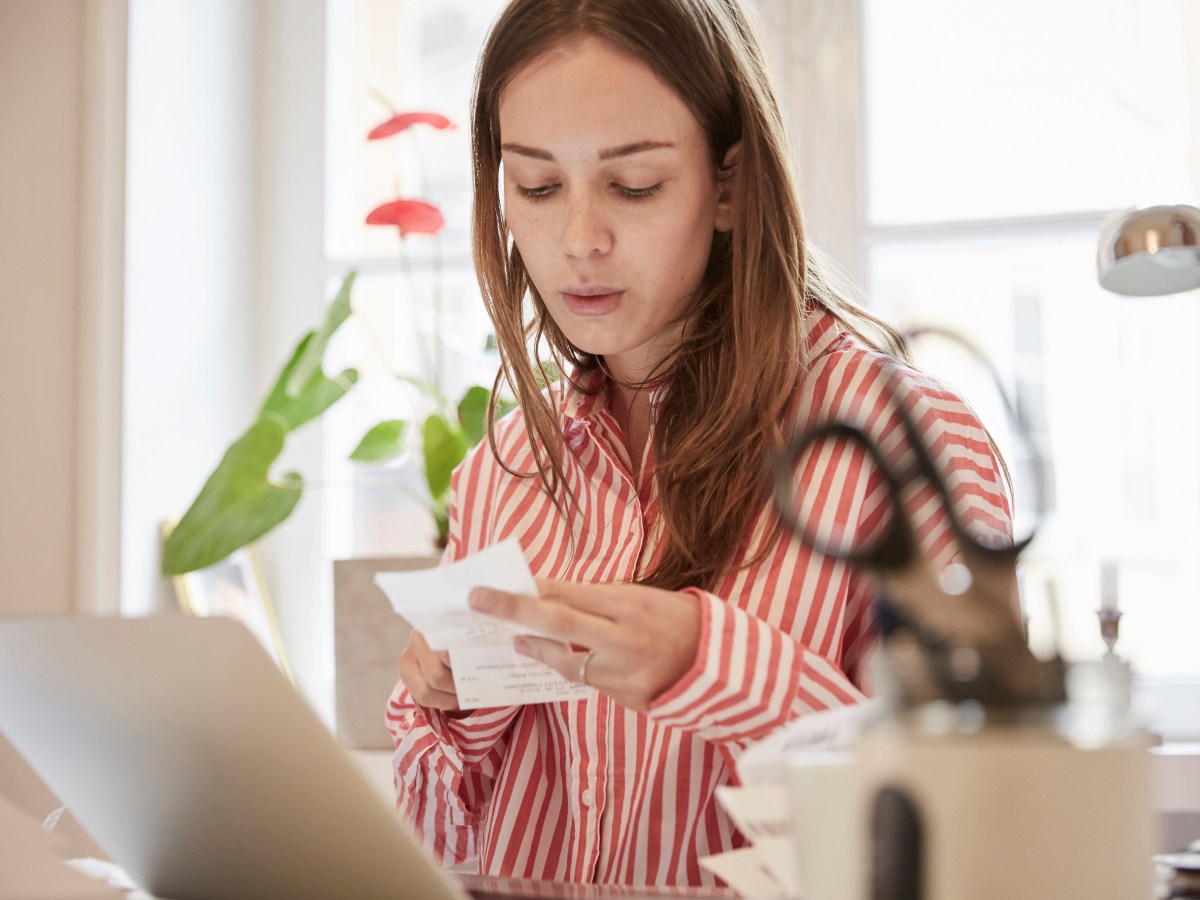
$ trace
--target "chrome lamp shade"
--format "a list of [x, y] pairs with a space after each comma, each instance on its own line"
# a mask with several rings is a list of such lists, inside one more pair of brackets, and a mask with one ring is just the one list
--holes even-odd
[[1187, 204], [1133, 209], [1114, 215], [1107, 220], [1101, 232], [1097, 260], [1098, 276], [1101, 286], [1112, 293], [1135, 296], [1151, 296], [1172, 294], [1200, 287], [1200, 210]]

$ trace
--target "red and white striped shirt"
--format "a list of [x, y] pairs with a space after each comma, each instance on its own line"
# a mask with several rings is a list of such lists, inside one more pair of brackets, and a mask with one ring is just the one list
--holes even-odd
[[[482, 710], [457, 719], [416, 705], [400, 683], [389, 701], [387, 721], [397, 743], [393, 763], [398, 806], [446, 866], [478, 857], [483, 873], [560, 881], [669, 885], [712, 884], [715, 878], [699, 867], [698, 858], [745, 844], [715, 800], [715, 787], [734, 782], [734, 761], [745, 747], [797, 716], [859, 701], [864, 695], [864, 657], [872, 642], [869, 583], [845, 564], [819, 556], [786, 533], [758, 565], [726, 574], [714, 593], [697, 590], [703, 618], [694, 666], [643, 715], [622, 707], [597, 691], [585, 700]], [[518, 539], [535, 576], [579, 582], [632, 582], [648, 572], [656, 547], [657, 494], [651, 477], [635, 488], [625, 448], [603, 393], [568, 392], [561, 402], [567, 478], [580, 505], [565, 522], [534, 478], [517, 478], [503, 470], [484, 442], [455, 472], [448, 562], [510, 537]], [[868, 412], [867, 428], [886, 455], [903, 454], [901, 431], [883, 388], [886, 359], [842, 331], [831, 315], [818, 309], [810, 318], [809, 369], [796, 399], [797, 425]], [[1010, 508], [987, 435], [967, 406], [943, 385], [913, 371], [905, 400], [956, 495], [967, 497], [979, 518], [1006, 533]], [[806, 484], [823, 485], [844, 521], [875, 522], [885, 499], [863, 465], [861, 451], [823, 453]], [[937, 565], [950, 561], [955, 549], [941, 509], [934, 504], [906, 501], [926, 551]], [[519, 410], [497, 424], [497, 450], [512, 469], [525, 473], [535, 469]], [[750, 548], [772, 527], [769, 508], [755, 518]], [[649, 441], [643, 472], [654, 468]]]

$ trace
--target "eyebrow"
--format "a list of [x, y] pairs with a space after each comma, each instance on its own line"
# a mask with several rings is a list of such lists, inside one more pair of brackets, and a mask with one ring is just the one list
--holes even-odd
[[[667, 148], [674, 148], [676, 144], [668, 142], [645, 140], [623, 145], [602, 149], [599, 154], [600, 160], [609, 160], [628, 156], [644, 152]], [[503, 143], [500, 149], [538, 160], [555, 161], [554, 157], [549, 151], [514, 143]]]

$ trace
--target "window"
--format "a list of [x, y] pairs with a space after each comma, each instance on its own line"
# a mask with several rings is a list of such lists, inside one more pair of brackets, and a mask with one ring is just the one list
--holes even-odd
[[[402, 461], [362, 475], [343, 461], [365, 429], [385, 418], [405, 418], [415, 413], [425, 398], [403, 376], [438, 382], [447, 397], [456, 397], [471, 383], [491, 387], [497, 362], [483, 351], [491, 328], [476, 286], [469, 242], [471, 199], [468, 115], [475, 61], [490, 22], [503, 4], [498, 0], [447, 0], [434, 4], [403, 0], [339, 0], [328, 5], [326, 230], [324, 239], [330, 294], [350, 268], [359, 272], [354, 294], [355, 317], [347, 324], [328, 366], [354, 365], [362, 379], [346, 400], [331, 412], [328, 440], [348, 442], [329, 448], [329, 480], [354, 487], [330, 498], [329, 538], [334, 556], [399, 555], [428, 552], [434, 532], [419, 471]], [[365, 215], [376, 206], [397, 197], [420, 198], [437, 204], [447, 222], [439, 235], [410, 235], [401, 242], [395, 229], [364, 224]], [[457, 127], [445, 130], [419, 126], [387, 139], [367, 142], [367, 132], [395, 112], [429, 111], [448, 117]]]
[[[795, 40], [776, 61], [791, 94], [810, 234], [845, 265], [879, 312], [900, 325], [939, 324], [955, 328], [982, 346], [1004, 374], [1009, 391], [1031, 416], [1053, 472], [1054, 508], [1024, 564], [1024, 592], [1035, 645], [1048, 647], [1047, 585], [1054, 584], [1061, 608], [1063, 649], [1070, 659], [1096, 658], [1102, 651], [1097, 618], [1102, 563], [1118, 564], [1122, 624], [1118, 649], [1144, 677], [1198, 679], [1200, 668], [1191, 638], [1200, 628], [1200, 568], [1192, 551], [1200, 531], [1194, 511], [1200, 508], [1200, 367], [1192, 350], [1200, 334], [1200, 294], [1138, 300], [1106, 294], [1095, 281], [1095, 242], [1107, 211], [1154, 202], [1187, 202], [1200, 181], [1200, 116], [1200, 66], [1186, 50], [1200, 37], [1200, 15], [1181, 0], [1020, 0], [1010, 3], [863, 0], [853, 5], [814, 0], [797, 13], [781, 0], [763, 0], [778, 18], [791, 16]], [[918, 353], [918, 362], [957, 385], [977, 404], [1020, 482], [1028, 467], [973, 369], [931, 347]]]

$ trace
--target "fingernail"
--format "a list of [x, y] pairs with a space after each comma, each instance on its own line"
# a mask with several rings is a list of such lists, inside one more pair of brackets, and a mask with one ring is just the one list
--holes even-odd
[[495, 595], [489, 590], [482, 588], [474, 588], [470, 593], [468, 597], [468, 602], [471, 608], [477, 611], [487, 612], [493, 609], [495, 605]]
[[529, 655], [530, 645], [529, 641], [525, 638], [521, 637], [516, 637], [513, 642], [513, 647], [516, 652], [523, 655]]

